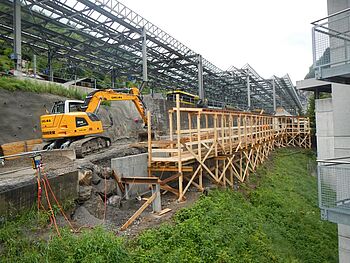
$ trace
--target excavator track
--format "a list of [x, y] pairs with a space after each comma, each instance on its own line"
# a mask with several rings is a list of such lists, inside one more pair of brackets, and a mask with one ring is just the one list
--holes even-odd
[[109, 138], [107, 137], [100, 136], [98, 137], [88, 137], [74, 141], [69, 145], [69, 149], [74, 149], [76, 153], [76, 157], [79, 158], [84, 158], [84, 156], [91, 154], [95, 152], [101, 151], [101, 150], [109, 147], [111, 143]]

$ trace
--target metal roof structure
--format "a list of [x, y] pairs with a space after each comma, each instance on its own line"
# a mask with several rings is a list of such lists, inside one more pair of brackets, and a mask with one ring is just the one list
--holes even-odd
[[[247, 65], [240, 69], [232, 67], [227, 70], [222, 70], [149, 21], [128, 8], [117, 0], [3, 0], [0, 4], [0, 39], [16, 43], [16, 38], [21, 37], [21, 44], [31, 49], [37, 54], [45, 54], [49, 59], [49, 63], [53, 60], [63, 61], [71, 67], [87, 68], [92, 71], [119, 77], [124, 76], [133, 76], [139, 80], [147, 80], [150, 86], [165, 89], [181, 88], [186, 91], [208, 98], [232, 104], [242, 109], [255, 108], [262, 108], [269, 112], [273, 111], [273, 105], [282, 106], [292, 113], [296, 113], [302, 106], [295, 88], [288, 75], [281, 78], [275, 77], [267, 80], [258, 75], [252, 67]], [[21, 17], [21, 36], [14, 33], [17, 22]], [[20, 18], [16, 17], [16, 1], [21, 10]], [[50, 73], [56, 70], [50, 67]]]

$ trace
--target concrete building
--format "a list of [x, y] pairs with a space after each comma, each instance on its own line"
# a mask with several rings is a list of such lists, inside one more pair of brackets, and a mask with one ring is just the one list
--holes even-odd
[[[316, 100], [315, 102], [316, 122], [317, 149], [318, 169], [319, 204], [322, 218], [338, 224], [339, 262], [350, 262], [350, 84], [350, 49], [350, 0], [328, 0], [328, 17], [314, 22], [312, 38], [313, 42], [313, 54], [315, 74], [315, 79], [311, 79], [297, 82], [297, 87], [302, 90], [314, 91]], [[331, 93], [331, 96], [321, 99], [319, 93]]]

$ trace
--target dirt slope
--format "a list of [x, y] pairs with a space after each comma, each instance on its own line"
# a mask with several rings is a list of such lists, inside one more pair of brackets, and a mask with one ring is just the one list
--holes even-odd
[[40, 119], [40, 115], [45, 114], [45, 105], [49, 110], [54, 101], [61, 100], [64, 98], [50, 94], [39, 94], [28, 92], [15, 91], [11, 92], [6, 90], [0, 89], [0, 145], [5, 143], [23, 140], [39, 138], [41, 137], [39, 120]]

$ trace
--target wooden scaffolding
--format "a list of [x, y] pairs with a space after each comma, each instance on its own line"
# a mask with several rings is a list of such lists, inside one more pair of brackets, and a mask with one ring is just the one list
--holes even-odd
[[[169, 140], [151, 140], [151, 132], [150, 121], [148, 127], [149, 131], [148, 146], [149, 157], [148, 164], [149, 177], [157, 175], [160, 179], [160, 185], [162, 189], [170, 191], [177, 195], [179, 201], [184, 200], [186, 193], [192, 185], [200, 191], [204, 191], [203, 180], [204, 175], [216, 184], [234, 188], [239, 182], [243, 182], [268, 156], [271, 151], [276, 147], [296, 146], [310, 149], [311, 143], [309, 119], [304, 117], [284, 116], [276, 116], [223, 110], [196, 108], [181, 108], [178, 99], [175, 107], [169, 111]], [[163, 176], [165, 172], [168, 176]]]

